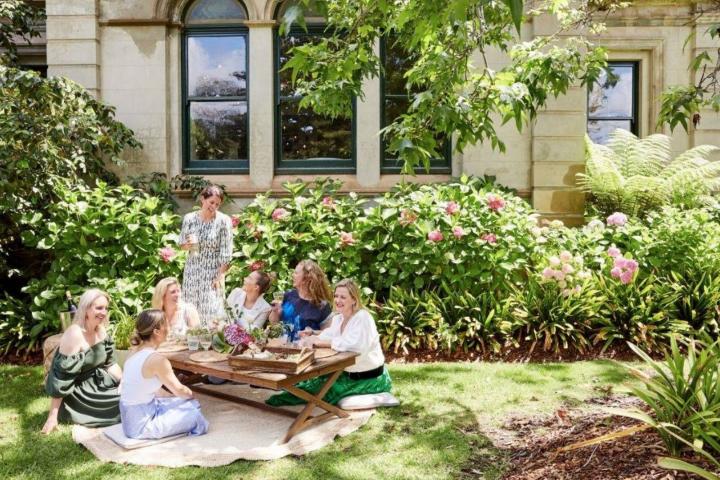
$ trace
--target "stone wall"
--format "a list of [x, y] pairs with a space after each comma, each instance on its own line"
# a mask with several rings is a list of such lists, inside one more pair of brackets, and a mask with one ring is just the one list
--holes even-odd
[[[118, 118], [134, 130], [144, 146], [142, 151], [128, 152], [122, 174], [163, 171], [171, 176], [182, 172], [180, 63], [181, 17], [190, 0], [47, 0], [47, 44], [49, 75], [66, 75], [87, 87], [95, 96], [117, 107]], [[454, 153], [452, 174], [496, 175], [500, 182], [520, 190], [544, 215], [575, 223], [582, 221], [583, 196], [575, 187], [575, 175], [583, 170], [586, 120], [586, 87], [575, 86], [562, 98], [552, 100], [533, 124], [518, 132], [512, 124], [497, 128], [508, 149], [502, 154], [484, 145], [468, 146], [462, 154]], [[682, 48], [689, 31], [690, 7], [681, 2], [644, 1], [609, 19], [609, 30], [593, 40], [608, 48], [611, 59], [640, 61], [640, 135], [655, 133], [660, 93], [666, 86], [691, 81], [687, 66], [692, 54], [718, 45], [701, 32], [686, 50]], [[249, 38], [250, 174], [207, 177], [227, 185], [233, 195], [249, 197], [269, 189], [279, 189], [283, 181], [299, 177], [274, 175], [273, 16], [278, 0], [247, 0]], [[378, 78], [365, 82], [365, 99], [357, 104], [357, 174], [335, 176], [346, 182], [345, 189], [373, 194], [386, 190], [402, 177], [380, 174], [380, 87]], [[678, 152], [701, 143], [720, 143], [720, 118], [715, 112], [704, 112], [699, 127], [687, 134], [680, 129], [673, 132], [673, 148]], [[523, 25], [522, 39], [553, 32], [555, 25], [547, 19], [537, 18]], [[501, 67], [507, 60], [500, 54], [488, 54], [489, 67]], [[412, 181], [435, 181], [447, 179], [448, 175], [419, 175]]]

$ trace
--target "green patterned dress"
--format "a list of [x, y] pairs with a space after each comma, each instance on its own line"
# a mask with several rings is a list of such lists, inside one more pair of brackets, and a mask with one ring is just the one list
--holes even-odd
[[56, 398], [63, 398], [58, 415], [59, 422], [80, 424], [90, 427], [102, 427], [120, 423], [118, 381], [106, 370], [116, 362], [113, 340], [109, 337], [106, 338], [84, 351], [71, 355], [64, 355], [58, 351], [55, 355], [45, 383], [46, 394]]

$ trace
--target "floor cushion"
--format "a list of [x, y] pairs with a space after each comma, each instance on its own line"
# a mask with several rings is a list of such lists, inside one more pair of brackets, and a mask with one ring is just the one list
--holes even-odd
[[115, 425], [104, 429], [103, 433], [110, 439], [119, 446], [125, 449], [129, 450], [167, 442], [174, 439], [187, 436], [187, 433], [183, 433], [159, 439], [134, 439], [126, 437], [122, 428], [122, 424], [117, 424]]
[[390, 392], [382, 392], [384, 393], [356, 395], [345, 397], [338, 402], [338, 407], [339, 407], [345, 410], [358, 410], [382, 407], [389, 407], [398, 406], [400, 402]]

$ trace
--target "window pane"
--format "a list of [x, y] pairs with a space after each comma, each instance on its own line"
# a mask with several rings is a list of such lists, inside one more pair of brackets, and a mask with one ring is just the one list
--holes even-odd
[[282, 160], [298, 160], [316, 158], [326, 158], [351, 159], [352, 133], [351, 120], [341, 118], [333, 119], [322, 117], [307, 109], [298, 110], [298, 103], [291, 101], [282, 101], [280, 107], [280, 115], [282, 150]]
[[246, 41], [245, 36], [218, 36], [214, 37], [198, 36], [190, 36], [188, 40], [188, 97], [205, 97], [240, 96], [245, 98], [247, 91], [246, 52]]
[[279, 36], [279, 83], [280, 91], [279, 93], [281, 97], [294, 96], [295, 94], [292, 88], [292, 74], [290, 70], [283, 71], [282, 69], [290, 58], [289, 52], [293, 47], [309, 43], [316, 43], [322, 38], [319, 36], [313, 36], [292, 34], [285, 36]]
[[190, 160], [226, 160], [247, 159], [247, 102], [190, 102]]
[[411, 56], [406, 53], [396, 44], [395, 39], [391, 37], [385, 43], [384, 77], [385, 79], [385, 93], [391, 95], [399, 95], [407, 93], [406, 82], [404, 75], [411, 66]]
[[588, 116], [593, 118], [604, 117], [632, 117], [633, 113], [633, 67], [628, 65], [623, 66], [613, 66], [612, 70], [616, 78], [607, 79], [607, 75], [604, 71], [598, 81], [593, 86], [588, 98]]
[[623, 129], [631, 132], [631, 122], [628, 120], [590, 120], [587, 127], [588, 135], [594, 143], [601, 144], [607, 143], [610, 133], [616, 129]]
[[248, 19], [244, 7], [234, 0], [198, 0], [195, 4], [189, 11], [186, 17], [186, 23], [206, 23], [210, 20], [241, 20]]

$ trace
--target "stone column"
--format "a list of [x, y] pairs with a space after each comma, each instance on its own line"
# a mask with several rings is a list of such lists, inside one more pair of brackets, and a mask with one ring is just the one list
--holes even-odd
[[249, 68], [249, 80], [248, 84], [249, 94], [249, 160], [250, 178], [254, 186], [265, 188], [270, 188], [274, 173], [274, 109], [275, 105], [274, 86], [275, 82], [273, 64], [274, 60], [273, 41], [273, 21], [255, 21], [248, 22], [249, 32], [248, 48]]
[[[366, 79], [363, 84], [364, 99], [358, 99], [356, 106], [356, 174], [358, 183], [364, 187], [370, 187], [378, 185], [380, 181], [380, 159], [381, 139], [379, 133], [381, 123], [380, 114], [380, 79], [376, 78]], [[379, 41], [374, 46], [375, 53], [379, 55]]]
[[93, 95], [99, 98], [100, 82], [100, 54], [97, 0], [46, 0], [47, 25], [47, 50], [48, 76], [65, 76], [81, 84]]

